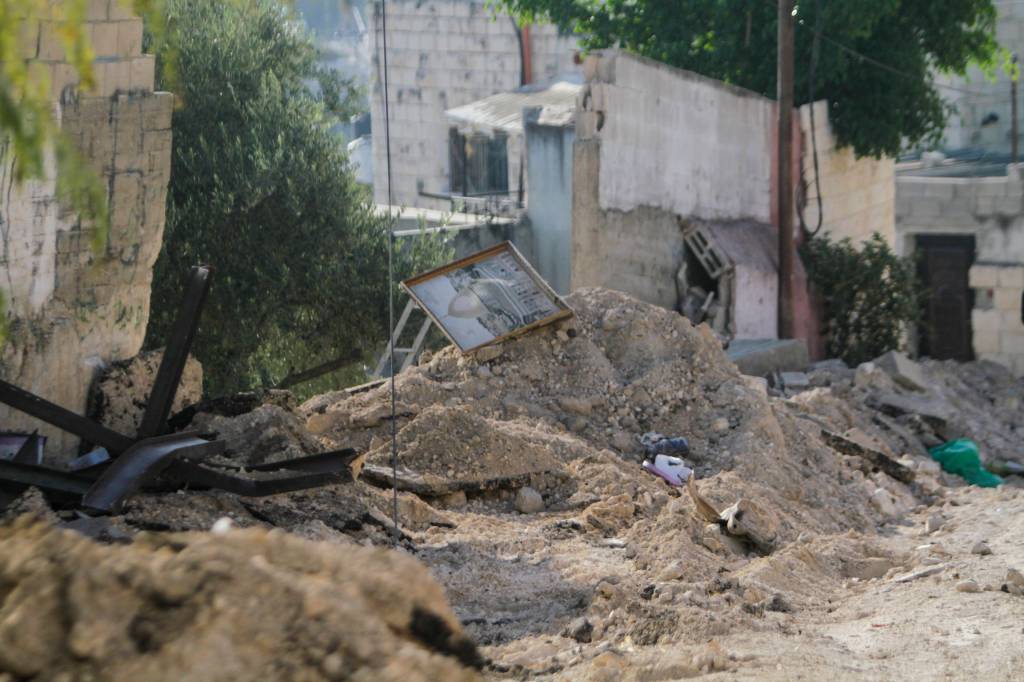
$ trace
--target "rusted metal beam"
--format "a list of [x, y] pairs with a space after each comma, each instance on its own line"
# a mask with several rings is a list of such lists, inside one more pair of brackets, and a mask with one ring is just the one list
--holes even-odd
[[138, 433], [138, 438], [149, 438], [161, 435], [168, 431], [167, 421], [192, 344], [209, 290], [213, 271], [210, 266], [194, 266], [190, 272], [185, 294], [165, 348], [163, 357], [147, 402], [147, 406]]
[[252, 497], [260, 497], [342, 483], [352, 482], [353, 478], [350, 471], [345, 470], [334, 473], [306, 473], [296, 476], [276, 475], [282, 472], [257, 472], [252, 478], [236, 476], [185, 460], [172, 461], [166, 472], [166, 476], [180, 485], [187, 485], [191, 488], [213, 488], [241, 496]]
[[123, 453], [108, 466], [83, 496], [83, 506], [103, 512], [119, 513], [125, 499], [147, 483], [155, 479], [158, 474], [169, 466], [174, 458], [181, 457], [200, 458], [223, 452], [226, 445], [224, 441], [208, 441], [190, 433], [184, 433], [156, 437], [140, 441]]
[[71, 473], [57, 470], [46, 467], [14, 462], [7, 460], [0, 460], [0, 481], [27, 486], [34, 486], [46, 491], [78, 496], [84, 494], [89, 488], [93, 482], [87, 478]]
[[87, 441], [104, 447], [113, 454], [119, 454], [131, 447], [133, 440], [107, 428], [91, 420], [4, 381], [0, 380], [0, 402], [63, 430], [78, 436]]

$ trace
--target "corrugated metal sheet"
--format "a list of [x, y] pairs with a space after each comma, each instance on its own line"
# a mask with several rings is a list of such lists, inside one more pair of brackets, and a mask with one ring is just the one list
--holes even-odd
[[525, 107], [542, 107], [546, 110], [541, 122], [549, 125], [560, 121], [564, 125], [571, 121], [571, 116], [575, 109], [576, 99], [582, 87], [580, 83], [565, 79], [541, 86], [531, 85], [509, 92], [501, 93], [446, 111], [448, 121], [462, 129], [484, 132], [498, 130], [514, 133], [522, 133], [522, 112]]

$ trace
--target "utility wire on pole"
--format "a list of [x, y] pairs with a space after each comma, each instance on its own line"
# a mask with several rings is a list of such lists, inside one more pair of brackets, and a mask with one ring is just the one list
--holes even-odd
[[794, 102], [794, 37], [793, 0], [779, 0], [778, 7], [778, 169], [778, 272], [779, 278], [778, 297], [778, 337], [783, 338], [794, 338], [795, 328], [793, 302], [794, 284], [793, 280], [794, 262], [794, 202], [792, 167], [792, 117]]

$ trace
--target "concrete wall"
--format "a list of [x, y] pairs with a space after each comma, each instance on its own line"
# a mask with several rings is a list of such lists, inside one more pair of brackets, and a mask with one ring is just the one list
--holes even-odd
[[[63, 128], [108, 186], [111, 222], [108, 243], [98, 257], [89, 247], [93, 227], [67, 211], [56, 201], [54, 176], [17, 187], [13, 185], [8, 149], [0, 146], [0, 182], [7, 193], [0, 207], [0, 285], [8, 297], [10, 337], [2, 352], [0, 371], [3, 378], [80, 413], [85, 411], [87, 388], [100, 364], [135, 355], [140, 349], [148, 319], [152, 266], [159, 252], [164, 226], [166, 189], [170, 173], [172, 95], [154, 92], [153, 57], [141, 54], [142, 23], [114, 0], [91, 0], [87, 17], [96, 55], [97, 88], [92, 92], [76, 92], [76, 79], [48, 25], [27, 27], [36, 37], [29, 57], [44, 65], [50, 74], [56, 114]], [[51, 438], [49, 452], [53, 454], [72, 448], [75, 439], [0, 405], [0, 424], [9, 429], [37, 429]]]
[[[996, 71], [994, 82], [977, 67], [971, 66], [964, 77], [937, 74], [936, 81], [941, 84], [955, 86], [958, 90], [939, 89], [945, 99], [956, 107], [957, 111], [950, 119], [945, 135], [945, 146], [954, 149], [976, 147], [1009, 154], [1011, 147], [1011, 113], [1010, 78], [1001, 68]], [[1018, 54], [1024, 59], [1024, 4], [1018, 0], [998, 0], [995, 4], [999, 17], [996, 29], [996, 38], [1000, 46]], [[998, 116], [998, 121], [983, 126], [982, 121], [993, 112]]]
[[814, 137], [816, 141], [818, 156], [819, 182], [815, 183], [810, 105], [801, 106], [800, 116], [803, 135], [802, 176], [807, 189], [804, 219], [810, 229], [814, 229], [819, 220], [818, 189], [820, 184], [823, 218], [821, 229], [836, 239], [849, 238], [855, 243], [860, 243], [876, 232], [880, 233], [892, 247], [896, 242], [895, 217], [895, 164], [893, 159], [856, 158], [851, 148], [838, 148], [829, 123], [827, 101], [814, 103]]
[[525, 136], [528, 182], [531, 189], [527, 209], [527, 215], [531, 228], [536, 258], [532, 264], [558, 294], [570, 294], [572, 206], [572, 163], [575, 132], [573, 128], [539, 125], [527, 118], [525, 129]]
[[[587, 81], [577, 119], [573, 182], [572, 287], [603, 286], [624, 291], [649, 302], [673, 309], [679, 301], [675, 278], [684, 256], [682, 219], [732, 220], [744, 218], [770, 222], [772, 209], [774, 103], [762, 97], [697, 75], [617, 51], [604, 51], [589, 56], [584, 66]], [[757, 296], [754, 290], [737, 288], [738, 296]], [[774, 325], [762, 334], [772, 336]]]
[[[389, 103], [394, 204], [445, 209], [446, 203], [418, 196], [418, 187], [430, 192], [447, 193], [449, 189], [448, 123], [443, 111], [501, 92], [521, 86], [520, 50], [513, 21], [507, 16], [494, 17], [483, 0], [397, 0], [387, 5]], [[379, 4], [375, 4], [371, 42], [373, 69], [371, 107], [373, 133], [375, 202], [387, 203], [387, 174], [384, 130], [382, 24]], [[537, 83], [578, 68], [574, 65], [575, 41], [559, 35], [553, 26], [539, 26], [530, 30], [533, 79]], [[509, 187], [517, 190], [522, 151], [520, 138], [512, 138], [509, 145]]]
[[1006, 177], [953, 178], [897, 176], [896, 222], [903, 254], [913, 253], [916, 236], [930, 234], [974, 235], [976, 243], [975, 265], [970, 270], [970, 286], [975, 289], [975, 307], [972, 314], [973, 344], [976, 357], [1001, 363], [1019, 374], [1024, 374], [1024, 326], [1021, 322], [1021, 297], [1024, 285], [1024, 183], [1018, 166], [1011, 166]]
[[[589, 127], [577, 127], [581, 138], [593, 137], [601, 140], [600, 208], [629, 211], [641, 206], [657, 207], [681, 215], [712, 219], [754, 219], [769, 223], [771, 216], [771, 183], [773, 149], [774, 103], [760, 95], [663, 64], [617, 51], [606, 51], [589, 56], [584, 70], [590, 88]], [[603, 114], [598, 130], [598, 114]]]

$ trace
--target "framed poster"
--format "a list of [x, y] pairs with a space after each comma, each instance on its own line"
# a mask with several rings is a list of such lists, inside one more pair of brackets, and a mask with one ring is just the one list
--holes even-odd
[[511, 242], [507, 241], [403, 282], [402, 286], [462, 352], [468, 352], [521, 334], [541, 326], [572, 316], [573, 312], [528, 263]]

